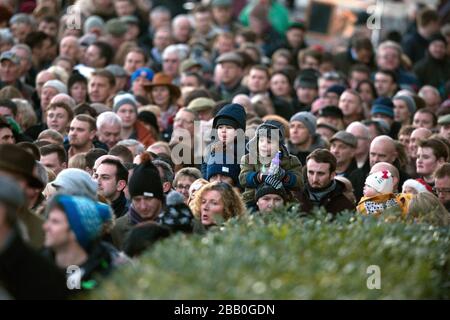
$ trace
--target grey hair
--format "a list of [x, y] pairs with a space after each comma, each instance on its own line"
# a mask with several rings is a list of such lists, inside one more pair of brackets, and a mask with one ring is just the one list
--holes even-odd
[[11, 45], [14, 45], [14, 38], [10, 30], [8, 29], [0, 29], [0, 43], [7, 43]]
[[35, 28], [37, 24], [35, 19], [33, 16], [23, 13], [18, 13], [11, 17], [12, 18], [8, 21], [10, 25], [15, 24], [19, 24], [21, 23], [29, 25]]
[[120, 117], [115, 113], [111, 111], [107, 111], [102, 113], [97, 117], [96, 125], [99, 130], [102, 126], [106, 124], [109, 125], [117, 125], [122, 126], [122, 121]]
[[378, 46], [377, 51], [377, 56], [381, 54], [380, 53], [383, 49], [390, 48], [394, 49], [398, 52], [399, 58], [400, 58], [403, 53], [402, 47], [400, 45], [393, 41], [388, 40], [383, 42]]
[[144, 152], [145, 150], [145, 146], [140, 142], [134, 139], [127, 139], [120, 141], [116, 144], [119, 145], [121, 145], [127, 147], [132, 147], [137, 146], [136, 149], [136, 154], [138, 155]]
[[153, 17], [159, 14], [166, 14], [170, 16], [168, 17], [171, 17], [171, 13], [169, 9], [167, 7], [160, 5], [161, 6], [157, 6], [151, 10], [150, 16]]
[[168, 55], [172, 54], [176, 54], [178, 57], [180, 61], [187, 59], [189, 52], [189, 48], [187, 45], [181, 44], [172, 44], [165, 48], [162, 55], [163, 59], [165, 59]]
[[425, 85], [419, 90], [418, 95], [419, 97], [423, 98], [424, 96], [424, 91], [428, 90], [432, 91], [435, 95], [440, 96], [440, 94], [438, 90], [434, 87], [429, 85]]
[[172, 185], [174, 178], [174, 173], [170, 165], [166, 162], [162, 160], [157, 159], [152, 161], [152, 163], [157, 167], [161, 168], [163, 172], [163, 176], [162, 178], [163, 182], [170, 182]]
[[192, 31], [192, 22], [189, 16], [185, 14], [180, 14], [175, 17], [174, 18], [172, 22], [172, 28], [174, 29], [178, 23], [182, 20], [186, 20], [189, 21], [190, 26]]
[[32, 52], [29, 46], [25, 44], [17, 44], [12, 47], [11, 51], [15, 52], [17, 49], [21, 49], [27, 52], [28, 58], [28, 62], [32, 63]]
[[346, 131], [349, 132], [354, 127], [359, 127], [363, 129], [364, 135], [368, 138], [370, 138], [370, 132], [367, 126], [362, 123], [363, 122], [358, 121], [354, 121], [347, 126]]

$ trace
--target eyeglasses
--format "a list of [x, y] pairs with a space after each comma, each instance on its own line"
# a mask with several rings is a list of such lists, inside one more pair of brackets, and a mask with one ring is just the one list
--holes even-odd
[[442, 194], [449, 193], [450, 193], [450, 188], [435, 188], [435, 187], [432, 189], [435, 194], [444, 193]]

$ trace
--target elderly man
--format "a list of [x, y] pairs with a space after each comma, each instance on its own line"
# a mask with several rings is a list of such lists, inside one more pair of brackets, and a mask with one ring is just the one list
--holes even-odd
[[180, 81], [179, 76], [180, 65], [182, 61], [186, 59], [188, 56], [187, 46], [179, 44], [175, 45], [170, 45], [164, 49], [162, 56], [163, 59], [162, 64], [162, 71], [173, 79], [173, 84], [179, 85]]
[[357, 163], [358, 168], [365, 167], [367, 171], [370, 167], [369, 160], [369, 152], [371, 140], [369, 129], [365, 125], [360, 122], [353, 122], [347, 127], [346, 131], [352, 134], [356, 137], [357, 141], [357, 145], [354, 157]]
[[[391, 164], [395, 166], [399, 171], [399, 185], [402, 185], [404, 181], [410, 178], [410, 177], [406, 172], [399, 168], [400, 164], [397, 158], [398, 156], [395, 140], [390, 137], [385, 135], [381, 135], [373, 139], [373, 140], [370, 146], [369, 157], [370, 165], [371, 169], [376, 163], [381, 162], [386, 162]], [[366, 178], [369, 173], [367, 169], [362, 168], [354, 171], [349, 177], [349, 179], [352, 183], [354, 189], [354, 193], [357, 201], [361, 198], [363, 194], [363, 190]]]

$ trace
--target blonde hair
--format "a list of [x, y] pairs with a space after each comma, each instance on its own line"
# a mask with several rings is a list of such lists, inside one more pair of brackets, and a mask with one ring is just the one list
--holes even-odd
[[413, 197], [409, 205], [408, 212], [408, 219], [414, 219], [420, 222], [428, 223], [437, 226], [448, 226], [450, 223], [450, 214], [442, 204], [436, 196], [429, 192], [422, 192]]
[[68, 168], [77, 168], [83, 170], [87, 169], [86, 168], [86, 153], [80, 153], [75, 155], [70, 158], [68, 164]]
[[11, 100], [16, 104], [17, 108], [17, 115], [16, 117], [17, 121], [23, 130], [25, 130], [37, 124], [37, 117], [35, 111], [34, 111], [32, 106], [27, 100], [18, 98], [15, 98]]
[[189, 197], [187, 201], [188, 206], [190, 206], [196, 198], [197, 192], [206, 185], [210, 182], [203, 178], [198, 178], [200, 179], [196, 179], [191, 185], [189, 189]]
[[191, 204], [191, 209], [194, 215], [198, 219], [200, 219], [201, 211], [201, 207], [202, 199], [207, 192], [212, 191], [217, 191], [221, 194], [221, 199], [224, 205], [222, 216], [225, 221], [233, 217], [238, 216], [243, 216], [245, 213], [245, 206], [243, 201], [241, 197], [235, 189], [228, 184], [223, 182], [213, 182], [207, 184], [197, 191], [195, 198]]

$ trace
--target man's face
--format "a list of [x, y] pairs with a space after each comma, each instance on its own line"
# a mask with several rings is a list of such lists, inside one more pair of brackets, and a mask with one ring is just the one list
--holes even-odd
[[100, 142], [105, 143], [108, 147], [110, 149], [116, 145], [121, 139], [121, 126], [117, 124], [103, 124], [98, 130], [97, 135]]
[[176, 191], [182, 194], [184, 198], [185, 202], [189, 197], [189, 189], [191, 185], [195, 180], [195, 179], [189, 176], [182, 176], [177, 180], [177, 184], [174, 186]]
[[174, 121], [174, 129], [182, 129], [187, 130], [190, 135], [191, 138], [193, 138], [194, 132], [194, 123], [195, 115], [190, 112], [184, 110], [180, 110], [176, 115]]
[[261, 212], [270, 212], [272, 209], [277, 208], [283, 206], [284, 202], [283, 198], [280, 196], [276, 194], [267, 194], [258, 199], [257, 204], [260, 213]]
[[251, 69], [249, 74], [248, 85], [249, 90], [253, 93], [263, 93], [267, 91], [269, 86], [269, 79], [265, 71], [260, 70], [256, 69]]
[[51, 87], [46, 87], [42, 89], [41, 100], [41, 108], [44, 113], [45, 111], [49, 105], [52, 98], [58, 94], [58, 92], [55, 88]]
[[15, 139], [12, 130], [8, 128], [0, 128], [0, 144], [15, 144]]
[[304, 31], [300, 29], [295, 28], [291, 28], [293, 29], [288, 30], [286, 34], [287, 40], [289, 44], [292, 48], [299, 48], [302, 43], [304, 39]]
[[29, 71], [32, 66], [30, 59], [29, 60], [30, 57], [27, 51], [21, 48], [16, 48], [15, 50], [14, 48], [14, 53], [20, 58], [19, 73], [20, 76], [24, 76]]
[[302, 145], [306, 143], [310, 138], [311, 136], [308, 129], [305, 126], [302, 122], [298, 121], [291, 121], [289, 124], [289, 139], [292, 144], [297, 145]]
[[333, 179], [334, 179], [335, 173], [330, 173], [330, 163], [321, 163], [317, 162], [313, 159], [309, 159], [307, 162], [307, 176], [309, 185], [314, 188], [323, 188], [329, 186]]
[[131, 1], [120, 0], [114, 2], [114, 6], [117, 16], [121, 17], [124, 16], [133, 15], [136, 8], [135, 7], [131, 2]]
[[221, 25], [225, 25], [230, 23], [232, 16], [232, 7], [228, 6], [214, 6], [212, 9], [212, 14], [215, 21], [219, 26]]
[[296, 89], [296, 93], [299, 101], [304, 104], [309, 105], [311, 105], [314, 100], [317, 96], [318, 94], [318, 90], [314, 88], [299, 87]]
[[417, 128], [420, 128], [433, 129], [434, 125], [433, 124], [433, 117], [432, 115], [428, 113], [416, 112], [414, 116], [413, 122], [413, 126]]
[[45, 233], [45, 237], [44, 246], [53, 249], [64, 248], [73, 241], [76, 241], [76, 238], [74, 234], [71, 230], [65, 213], [59, 208], [55, 207], [49, 213], [48, 218], [44, 224], [43, 227]]
[[97, 46], [93, 45], [90, 45], [86, 50], [84, 56], [84, 63], [89, 67], [95, 68], [99, 68], [103, 67], [105, 63], [105, 59], [100, 57], [101, 53], [100, 50]]
[[409, 145], [408, 152], [409, 150], [409, 156], [414, 159], [416, 158], [417, 154], [418, 144], [420, 140], [424, 140], [425, 139], [429, 136], [425, 130], [414, 130], [410, 136]]
[[437, 194], [440, 201], [444, 205], [450, 201], [450, 176], [446, 176], [442, 178], [436, 178], [435, 181], [435, 189]]
[[182, 88], [187, 87], [195, 88], [196, 89], [200, 87], [198, 80], [195, 76], [183, 73], [181, 76], [180, 80], [180, 84]]
[[430, 54], [434, 59], [441, 60], [445, 57], [446, 53], [446, 47], [444, 42], [440, 41], [433, 41], [429, 46], [429, 50]]
[[196, 30], [200, 32], [201, 33], [205, 34], [209, 31], [211, 24], [211, 16], [210, 12], [199, 12], [194, 15], [195, 23]]
[[89, 83], [88, 88], [88, 92], [90, 99], [91, 103], [99, 102], [100, 103], [105, 103], [109, 97], [112, 93], [112, 89], [113, 89], [110, 85], [108, 80], [106, 77], [98, 76], [92, 76]]
[[222, 64], [221, 62], [222, 76], [222, 83], [226, 85], [232, 85], [237, 81], [238, 81], [241, 76], [242, 71], [240, 67], [236, 64], [232, 62], [223, 62]]
[[52, 37], [56, 37], [58, 32], [58, 27], [56, 23], [51, 22], [41, 21], [39, 25], [38, 30], [43, 32]]
[[342, 164], [351, 163], [349, 162], [353, 159], [355, 152], [355, 148], [352, 147], [338, 140], [334, 140], [331, 144], [330, 151], [336, 158], [337, 162], [338, 165]]
[[89, 122], [80, 121], [75, 119], [71, 122], [68, 136], [70, 143], [70, 145], [79, 148], [85, 147], [88, 144], [92, 142], [95, 136], [95, 130], [90, 131]]
[[445, 125], [441, 125], [440, 128], [439, 135], [446, 139], [448, 140], [446, 141], [450, 141], [450, 124], [443, 124]]
[[190, 37], [191, 30], [191, 26], [189, 21], [187, 20], [180, 20], [175, 26], [173, 30], [174, 36], [177, 41], [177, 42], [184, 43], [188, 41]]
[[369, 80], [369, 75], [366, 73], [365, 72], [353, 71], [350, 76], [350, 85], [353, 90], [356, 90], [357, 86], [361, 81], [365, 80]]
[[56, 152], [45, 155], [41, 155], [40, 160], [41, 163], [46, 167], [51, 170], [57, 175], [68, 166], [66, 164], [65, 162], [60, 162], [60, 161]]
[[126, 56], [124, 66], [125, 71], [130, 75], [135, 71], [140, 68], [145, 66], [145, 61], [144, 57], [141, 53], [137, 52], [129, 52]]
[[122, 184], [122, 188], [119, 186], [116, 175], [117, 175], [117, 170], [115, 166], [110, 164], [100, 164], [96, 171], [94, 175], [94, 180], [98, 181], [98, 193], [103, 196], [107, 199], [112, 201], [119, 195], [124, 186]]
[[152, 197], [142, 196], [136, 196], [132, 198], [132, 205], [141, 218], [148, 220], [153, 220], [157, 217], [161, 210], [162, 205], [160, 200], [156, 198]]
[[166, 56], [163, 60], [163, 72], [169, 75], [173, 78], [176, 78], [178, 75], [180, 63], [180, 59], [176, 53], [171, 53]]
[[156, 31], [154, 39], [154, 47], [155, 47], [161, 52], [168, 46], [170, 45], [172, 41], [172, 37], [170, 31], [167, 29], [160, 29]]
[[55, 78], [52, 73], [48, 72], [43, 72], [39, 73], [36, 79], [36, 91], [38, 95], [38, 97], [42, 99], [42, 94], [41, 96], [42, 90], [42, 88], [47, 81], [55, 79]]
[[0, 80], [8, 84], [12, 84], [13, 83], [17, 80], [19, 76], [20, 66], [16, 64], [9, 60], [4, 59], [0, 64]]
[[47, 124], [49, 129], [51, 129], [55, 130], [64, 135], [66, 132], [67, 128], [69, 124], [69, 116], [67, 112], [64, 108], [51, 108], [51, 109], [47, 111]]
[[392, 95], [395, 85], [391, 77], [385, 74], [381, 73], [376, 73], [374, 83], [378, 96], [385, 97], [389, 97]]
[[348, 92], [344, 92], [340, 97], [339, 102], [339, 107], [342, 111], [345, 117], [346, 116], [352, 116], [360, 112], [361, 108], [358, 97]]
[[70, 58], [73, 62], [77, 61], [79, 57], [79, 52], [80, 52], [78, 43], [76, 38], [72, 36], [70, 36], [62, 39], [60, 43], [60, 55], [63, 56]]
[[371, 117], [372, 120], [382, 120], [386, 122], [389, 126], [390, 128], [395, 120], [389, 116], [388, 116], [383, 113], [374, 113]]
[[384, 48], [383, 50], [379, 50], [377, 58], [377, 64], [379, 69], [382, 69], [395, 71], [400, 65], [400, 57], [398, 51], [393, 48]]
[[395, 161], [397, 154], [395, 150], [395, 147], [389, 143], [385, 141], [375, 141], [375, 143], [373, 142], [370, 147], [369, 157], [370, 159], [370, 165], [371, 167], [375, 164], [379, 162], [387, 162], [391, 164]]
[[32, 27], [30, 25], [23, 23], [16, 23], [11, 25], [11, 31], [15, 39], [17, 39], [17, 42], [20, 43], [24, 43], [26, 36], [32, 31]]

